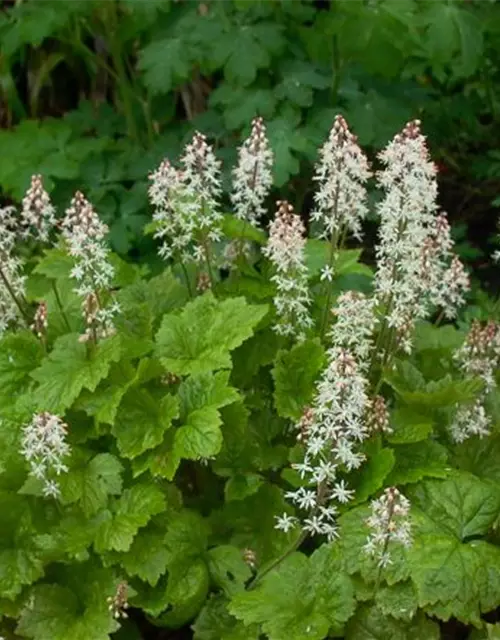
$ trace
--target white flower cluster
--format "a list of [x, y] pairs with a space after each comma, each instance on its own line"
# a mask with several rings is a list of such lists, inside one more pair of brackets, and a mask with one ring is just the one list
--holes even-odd
[[22, 234], [25, 238], [30, 236], [34, 237], [42, 242], [48, 242], [52, 231], [56, 224], [55, 211], [48, 194], [44, 188], [41, 175], [33, 175], [31, 179], [31, 184], [22, 201], [21, 222], [22, 220]]
[[219, 242], [222, 236], [221, 226], [223, 217], [220, 211], [218, 201], [221, 194], [220, 175], [220, 161], [216, 159], [213, 149], [206, 141], [206, 137], [197, 131], [192, 140], [186, 147], [183, 155], [180, 160], [183, 167], [182, 179], [186, 198], [185, 207], [194, 232], [194, 259], [199, 262], [209, 259], [208, 253], [208, 242]]
[[481, 378], [484, 383], [485, 387], [481, 395], [473, 404], [459, 407], [450, 426], [451, 435], [454, 441], [462, 442], [474, 435], [483, 436], [488, 435], [490, 431], [490, 420], [484, 405], [487, 395], [497, 387], [495, 376], [500, 366], [500, 326], [491, 321], [484, 327], [475, 320], [462, 347], [456, 352], [456, 359], [465, 374]]
[[375, 313], [376, 300], [356, 291], [349, 291], [340, 295], [332, 312], [336, 319], [335, 323], [329, 333], [330, 343], [334, 346], [341, 346], [349, 350], [356, 360], [361, 368], [366, 369], [369, 364], [369, 357], [373, 348], [373, 332], [378, 322]]
[[275, 218], [270, 225], [270, 235], [268, 243], [263, 250], [264, 255], [270, 259], [276, 271], [271, 280], [276, 284], [277, 292], [274, 301], [278, 317], [278, 323], [274, 326], [279, 335], [295, 337], [300, 340], [304, 338], [305, 331], [312, 326], [312, 320], [309, 314], [310, 299], [307, 278], [304, 249], [306, 240], [304, 236], [305, 230], [301, 217], [293, 212], [293, 208], [287, 201], [277, 201], [278, 207]]
[[377, 558], [379, 566], [383, 568], [392, 563], [389, 544], [397, 543], [409, 548], [412, 543], [410, 518], [409, 520], [410, 504], [409, 500], [394, 487], [386, 488], [380, 499], [372, 500], [371, 505], [372, 512], [366, 523], [372, 532], [368, 537], [364, 549], [366, 553]]
[[264, 202], [272, 185], [272, 173], [273, 155], [266, 134], [266, 130], [262, 117], [257, 117], [252, 122], [251, 134], [239, 149], [237, 166], [233, 170], [233, 187], [231, 198], [236, 217], [258, 227], [260, 218], [265, 214]]
[[454, 317], [457, 305], [463, 303], [463, 293], [468, 287], [468, 279], [458, 258], [452, 256], [452, 241], [449, 234], [449, 226], [444, 214], [437, 216], [437, 192], [436, 167], [430, 160], [425, 138], [421, 133], [419, 121], [412, 121], [404, 128], [378, 156], [385, 167], [378, 175], [378, 184], [385, 192], [385, 196], [378, 206], [381, 222], [379, 233], [379, 243], [376, 249], [377, 269], [375, 282], [377, 298], [387, 306], [388, 325], [397, 329], [404, 341], [404, 348], [408, 351], [412, 348], [407, 336], [415, 320], [426, 316], [434, 305], [442, 306], [447, 317]]
[[24, 302], [25, 284], [25, 278], [22, 274], [22, 263], [14, 253], [17, 235], [16, 210], [12, 207], [0, 208], [0, 335], [4, 333], [8, 326], [17, 321], [22, 315], [19, 306]]
[[163, 161], [158, 169], [149, 176], [151, 182], [148, 192], [151, 203], [155, 208], [154, 219], [158, 227], [155, 236], [164, 241], [159, 254], [165, 258], [171, 258], [177, 251], [182, 261], [194, 260], [201, 262], [208, 259], [209, 242], [218, 242], [221, 238], [221, 224], [223, 219], [218, 202], [221, 193], [220, 178], [220, 163], [216, 158], [211, 147], [202, 134], [196, 132], [192, 140], [186, 147], [180, 161], [184, 170], [179, 171], [167, 160]]
[[[337, 535], [336, 515], [338, 510], [336, 503], [345, 504], [354, 497], [354, 491], [349, 488], [342, 474], [360, 467], [366, 457], [358, 449], [359, 445], [370, 433], [365, 414], [369, 405], [366, 358], [370, 350], [371, 334], [375, 325], [373, 301], [359, 294], [350, 293], [340, 297], [335, 313], [337, 320], [330, 334], [335, 344], [328, 350], [328, 364], [318, 385], [313, 407], [307, 409], [298, 425], [299, 431], [299, 440], [303, 442], [305, 449], [303, 461], [292, 465], [306, 485], [285, 494], [298, 508], [309, 512], [301, 524], [306, 533], [326, 535], [332, 541]], [[296, 518], [285, 514], [277, 519], [277, 528], [287, 531], [300, 521]], [[350, 312], [355, 306], [360, 312], [359, 319], [352, 315], [348, 324]]]
[[343, 116], [337, 115], [328, 139], [320, 150], [320, 161], [316, 168], [314, 179], [319, 184], [319, 188], [314, 197], [316, 207], [312, 213], [311, 219], [320, 223], [322, 236], [329, 239], [334, 235], [338, 241], [348, 232], [352, 233], [356, 238], [361, 239], [361, 224], [367, 213], [365, 184], [371, 175], [366, 157], [357, 143], [357, 138], [351, 133]]
[[31, 423], [23, 427], [21, 453], [30, 465], [31, 475], [43, 481], [43, 495], [57, 497], [59, 493], [59, 484], [51, 477], [51, 472], [58, 475], [69, 470], [63, 461], [70, 452], [70, 447], [66, 441], [67, 425], [57, 416], [45, 412], [33, 415]]
[[83, 314], [87, 324], [87, 329], [81, 337], [82, 341], [93, 340], [106, 337], [114, 333], [113, 318], [119, 310], [118, 304], [113, 301], [108, 307], [102, 306], [100, 298], [101, 294], [110, 290], [114, 274], [114, 268], [108, 260], [109, 250], [105, 241], [108, 228], [99, 218], [92, 206], [85, 198], [82, 193], [77, 192], [72, 200], [62, 223], [62, 234], [67, 243], [69, 255], [75, 258], [75, 265], [70, 274], [78, 283], [75, 291], [83, 300]]
[[441, 212], [434, 220], [429, 230], [429, 234], [425, 240], [422, 248], [420, 277], [421, 281], [421, 288], [431, 304], [442, 309], [445, 317], [452, 320], [456, 315], [458, 308], [464, 304], [464, 294], [470, 287], [469, 277], [459, 259], [452, 251], [454, 242], [451, 237], [451, 230], [445, 213]]
[[193, 239], [193, 225], [187, 207], [183, 206], [183, 187], [181, 174], [166, 158], [155, 172], [150, 174], [149, 178], [151, 182], [148, 192], [150, 200], [155, 209], [153, 219], [157, 226], [154, 237], [163, 241], [158, 254], [165, 259], [170, 259], [177, 253], [183, 260], [190, 259], [188, 248]]

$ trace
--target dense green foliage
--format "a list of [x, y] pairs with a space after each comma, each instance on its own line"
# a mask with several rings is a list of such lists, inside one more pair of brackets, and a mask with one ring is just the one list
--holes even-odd
[[[6, 332], [0, 343], [0, 611], [3, 638], [43, 640], [136, 640], [147, 618], [152, 627], [180, 628], [192, 624], [195, 640], [304, 640], [385, 638], [439, 640], [441, 623], [453, 619], [472, 629], [470, 640], [494, 638], [499, 629], [482, 618], [500, 605], [500, 544], [497, 525], [500, 514], [499, 393], [494, 384], [486, 406], [492, 422], [492, 435], [455, 444], [448, 430], [458, 409], [473, 405], [485, 389], [481, 377], [463, 374], [454, 355], [466, 337], [468, 311], [455, 326], [420, 322], [416, 328], [412, 356], [397, 353], [369, 371], [370, 389], [384, 394], [390, 413], [389, 430], [374, 430], [360, 446], [366, 460], [360, 469], [345, 473], [356, 497], [338, 511], [339, 540], [330, 542], [276, 529], [276, 516], [293, 511], [284, 496], [299, 480], [288, 464], [299, 459], [300, 445], [291, 426], [311, 403], [326, 357], [331, 335], [321, 329], [324, 305], [346, 290], [371, 291], [373, 273], [356, 250], [341, 249], [335, 253], [335, 279], [325, 285], [332, 295], [327, 297], [318, 275], [329, 259], [328, 242], [309, 238], [305, 250], [314, 321], [306, 341], [295, 343], [273, 331], [275, 286], [267, 259], [256, 253], [226, 276], [215, 270], [212, 291], [193, 293], [198, 267], [192, 263], [184, 273], [175, 262], [156, 277], [111, 255], [114, 271], [112, 289], [120, 305], [114, 336], [82, 342], [83, 318], [74, 285], [74, 262], [62, 238], [57, 246], [38, 253], [30, 266], [25, 313], [32, 318], [35, 303], [46, 301], [47, 325], [37, 336], [27, 328]], [[43, 410], [65, 417], [71, 449], [66, 469], [58, 477], [60, 495], [46, 497], [41, 479], [30, 473], [21, 450], [22, 427]], [[384, 567], [365, 552], [371, 500], [396, 484], [411, 501], [412, 544], [407, 548], [391, 544], [391, 563]], [[266, 240], [262, 232], [229, 217], [224, 225], [230, 235]], [[123, 620], [109, 609], [125, 584], [131, 619]], [[381, 329], [376, 342], [382, 348], [386, 337]]]
[[[0, 13], [1, 68], [0, 73], [1, 119], [8, 129], [0, 133], [1, 148], [8, 149], [0, 161], [0, 189], [18, 201], [34, 171], [42, 173], [56, 187], [53, 196], [57, 204], [64, 204], [75, 189], [83, 186], [111, 228], [111, 243], [118, 253], [153, 257], [151, 243], [143, 240], [140, 231], [148, 218], [145, 177], [165, 154], [175, 156], [194, 127], [215, 139], [229, 161], [255, 113], [264, 116], [275, 155], [275, 186], [282, 191], [287, 184], [297, 209], [309, 209], [310, 169], [335, 113], [343, 112], [365, 146], [380, 147], [406, 119], [422, 117], [441, 166], [445, 205], [453, 219], [474, 227], [470, 240], [485, 249], [484, 231], [475, 233], [476, 225], [485, 225], [491, 235], [495, 224], [488, 204], [497, 197], [500, 65], [497, 43], [500, 32], [500, 16], [496, 2], [449, 0], [397, 0], [316, 2], [289, 0], [279, 1], [170, 2], [166, 0], [73, 1], [22, 1]], [[467, 257], [477, 258], [477, 248], [464, 247]]]

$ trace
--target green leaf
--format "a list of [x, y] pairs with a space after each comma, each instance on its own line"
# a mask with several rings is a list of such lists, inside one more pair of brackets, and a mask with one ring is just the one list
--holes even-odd
[[359, 574], [367, 584], [376, 583], [382, 578], [388, 585], [392, 585], [408, 578], [410, 572], [407, 559], [408, 552], [401, 544], [391, 543], [388, 550], [390, 554], [392, 562], [381, 571], [378, 565], [377, 559], [367, 554], [364, 549], [370, 530], [366, 522], [371, 513], [371, 507], [367, 505], [353, 508], [339, 517], [339, 540], [337, 544], [338, 553], [344, 569], [350, 574]]
[[257, 74], [258, 69], [266, 67], [270, 64], [271, 54], [281, 49], [284, 44], [282, 33], [282, 26], [274, 23], [261, 22], [253, 25], [242, 25], [238, 30], [238, 38], [234, 37], [233, 31], [228, 32], [219, 37], [215, 44], [213, 55], [218, 64], [224, 64], [224, 75], [229, 82], [234, 85], [246, 86], [253, 82]]
[[261, 230], [247, 222], [239, 219], [231, 214], [225, 214], [224, 216], [222, 229], [225, 236], [229, 238], [238, 240], [243, 239], [255, 242], [260, 245], [264, 245], [267, 240], [266, 234]]
[[222, 443], [222, 434], [220, 427], [222, 420], [219, 412], [215, 409], [209, 407], [193, 411], [189, 415], [184, 424], [175, 431], [174, 446], [174, 455], [180, 458], [184, 458], [196, 460], [202, 458], [208, 458], [217, 454], [220, 450]]
[[376, 605], [384, 615], [401, 620], [409, 621], [413, 618], [418, 608], [418, 601], [417, 594], [412, 582], [409, 580], [403, 582], [399, 582], [390, 586], [386, 585], [378, 589], [375, 594]]
[[397, 444], [408, 444], [427, 440], [433, 429], [433, 421], [428, 417], [419, 415], [415, 410], [408, 407], [398, 407], [391, 413], [390, 420], [390, 424], [392, 432], [387, 435], [387, 440], [392, 443]]
[[11, 600], [21, 593], [23, 586], [34, 582], [43, 575], [44, 567], [44, 555], [37, 538], [33, 520], [33, 514], [25, 498], [14, 493], [1, 491], [0, 496], [0, 507], [2, 514], [2, 525], [0, 529], [0, 596]]
[[260, 623], [269, 640], [282, 640], [286, 638], [293, 640], [315, 639], [322, 640], [326, 637], [331, 626], [340, 626], [349, 619], [354, 609], [354, 593], [350, 579], [340, 571], [332, 553], [331, 547], [324, 545], [309, 558], [299, 553], [294, 553], [285, 560], [273, 571], [266, 575], [260, 584], [254, 590], [235, 594], [229, 607], [230, 612], [246, 624]]
[[180, 565], [169, 569], [169, 580], [166, 595], [169, 610], [154, 620], [155, 625], [171, 628], [178, 628], [183, 626], [197, 615], [206, 600], [209, 588], [209, 574], [206, 564], [203, 560], [199, 559], [186, 566]]
[[416, 487], [409, 497], [412, 503], [412, 519], [414, 523], [414, 542], [408, 553], [412, 579], [416, 587], [420, 607], [425, 607], [432, 613], [444, 619], [454, 616], [466, 623], [478, 623], [480, 614], [494, 608], [500, 597], [500, 549], [480, 539], [496, 519], [500, 509], [500, 496], [497, 490], [472, 476], [462, 472], [445, 481], [428, 481]]
[[[362, 252], [360, 249], [344, 249], [336, 252], [333, 263], [335, 277], [350, 274], [359, 274], [371, 277], [372, 273], [369, 267], [359, 262]], [[331, 247], [330, 243], [319, 239], [312, 238], [307, 240], [305, 250], [307, 267], [310, 278], [318, 277], [323, 267], [329, 264]]]
[[307, 146], [308, 142], [303, 130], [299, 128], [300, 120], [300, 114], [293, 112], [270, 121], [268, 127], [268, 135], [271, 147], [274, 153], [274, 180], [277, 187], [281, 187], [289, 180], [290, 176], [297, 174], [301, 165], [297, 157], [297, 152], [303, 152]]
[[101, 511], [99, 527], [96, 536], [94, 546], [99, 553], [109, 550], [128, 551], [138, 530], [147, 524], [151, 517], [161, 512], [165, 506], [163, 493], [155, 484], [136, 484], [123, 492], [120, 498], [115, 501], [112, 510]]
[[62, 249], [54, 248], [45, 251], [43, 256], [38, 262], [33, 271], [34, 272], [55, 280], [67, 278], [74, 266], [74, 260], [67, 252]]
[[305, 407], [311, 403], [315, 388], [315, 383], [325, 363], [325, 352], [318, 339], [304, 341], [288, 351], [280, 351], [272, 372], [275, 384], [274, 397], [275, 404], [279, 415], [296, 421], [300, 418]]
[[153, 94], [166, 94], [175, 86], [188, 78], [191, 67], [190, 59], [186, 55], [185, 42], [180, 38], [171, 37], [151, 42], [140, 51], [138, 67], [144, 74], [144, 83]]
[[354, 504], [358, 504], [363, 502], [369, 497], [375, 493], [384, 486], [384, 481], [393, 468], [395, 463], [395, 456], [392, 449], [382, 447], [378, 441], [369, 442], [365, 450], [367, 460], [353, 477], [350, 483], [355, 492]]
[[84, 567], [76, 569], [72, 567], [74, 578], [68, 586], [57, 584], [41, 584], [34, 587], [27, 603], [22, 611], [16, 631], [24, 637], [43, 640], [107, 640], [110, 634], [120, 626], [110, 613], [106, 597], [114, 596], [116, 584], [111, 574], [95, 567]]
[[181, 420], [186, 420], [192, 412], [202, 409], [218, 409], [237, 401], [239, 397], [237, 390], [228, 385], [230, 374], [228, 371], [220, 371], [214, 374], [208, 372], [191, 376], [184, 380], [179, 386], [178, 395], [180, 403], [180, 410]]
[[411, 444], [397, 445], [393, 448], [396, 458], [394, 467], [387, 480], [387, 485], [398, 485], [416, 482], [425, 477], [430, 477], [443, 478], [448, 475], [449, 467], [447, 467], [448, 453], [446, 449], [438, 443], [432, 440], [428, 440]]
[[122, 482], [121, 475], [124, 468], [116, 457], [108, 453], [102, 453], [96, 455], [82, 466], [71, 467], [68, 473], [61, 477], [60, 481], [61, 493], [61, 501], [65, 504], [70, 504], [78, 501], [84, 513], [89, 518], [107, 505], [109, 495], [120, 495], [122, 488]]
[[62, 414], [75, 400], [83, 388], [94, 391], [101, 380], [107, 376], [112, 362], [117, 362], [121, 354], [121, 343], [118, 337], [108, 338], [96, 346], [95, 350], [89, 353], [86, 345], [79, 342], [77, 334], [68, 334], [57, 339], [51, 353], [42, 361], [41, 366], [31, 373], [31, 377], [40, 384], [35, 392], [34, 397], [39, 409]]
[[43, 355], [43, 350], [40, 343], [31, 332], [23, 331], [15, 334], [8, 334], [3, 337], [0, 343], [0, 406], [11, 407], [12, 399], [21, 394], [29, 387], [30, 381], [29, 375], [42, 359]]
[[222, 545], [211, 549], [208, 553], [208, 566], [211, 577], [216, 586], [223, 591], [229, 597], [236, 593], [244, 591], [245, 583], [251, 578], [252, 573], [249, 567], [244, 561], [242, 551], [234, 546], [228, 545]]
[[210, 294], [205, 294], [188, 303], [180, 314], [169, 314], [164, 317], [156, 338], [158, 356], [168, 371], [180, 375], [200, 373], [231, 367], [230, 352], [251, 336], [255, 327], [267, 312], [267, 305], [249, 305], [242, 297], [218, 301]]
[[456, 446], [452, 458], [454, 465], [463, 470], [471, 473], [478, 477], [485, 482], [493, 482], [500, 486], [500, 434], [494, 434], [486, 438], [473, 437]]
[[128, 552], [120, 558], [120, 562], [126, 571], [130, 576], [136, 576], [154, 586], [157, 584], [160, 578], [166, 571], [171, 555], [164, 541], [165, 533], [157, 528], [149, 528], [149, 524], [148, 527], [139, 531], [135, 537]]
[[421, 612], [410, 622], [405, 622], [386, 615], [375, 606], [362, 605], [356, 613], [352, 620], [347, 626], [345, 640], [385, 640], [389, 639], [394, 640], [440, 640], [440, 629], [438, 625], [429, 619]]
[[172, 421], [179, 416], [179, 403], [176, 397], [166, 394], [160, 400], [147, 390], [142, 388], [141, 389], [133, 388], [126, 393], [120, 404], [112, 431], [113, 435], [117, 438], [117, 444], [121, 454], [128, 458], [134, 458], [149, 449], [153, 448], [162, 442], [165, 431], [171, 427]]
[[260, 475], [253, 473], [248, 473], [246, 474], [238, 474], [229, 478], [225, 486], [224, 492], [226, 501], [241, 500], [257, 492], [264, 480]]
[[258, 640], [261, 636], [258, 625], [245, 625], [228, 613], [227, 606], [227, 602], [220, 596], [212, 596], [207, 602], [197, 618], [195, 623], [192, 628], [194, 632], [194, 640]]

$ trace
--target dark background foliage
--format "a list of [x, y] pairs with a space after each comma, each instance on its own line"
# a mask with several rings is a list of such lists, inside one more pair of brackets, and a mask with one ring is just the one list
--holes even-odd
[[500, 172], [500, 8], [494, 0], [233, 0], [196, 2], [184, 0], [20, 0], [4, 3], [0, 15], [0, 186], [4, 199], [20, 200], [33, 172], [42, 172], [56, 204], [64, 208], [73, 190], [82, 188], [111, 228], [112, 247], [122, 255], [141, 260], [153, 258], [152, 243], [142, 238], [142, 227], [151, 218], [146, 199], [147, 175], [165, 155], [174, 158], [196, 128], [210, 136], [226, 166], [225, 182], [238, 145], [256, 114], [264, 116], [276, 158], [275, 195], [287, 195], [306, 216], [311, 200], [311, 173], [317, 150], [327, 134], [335, 114], [341, 111], [372, 156], [411, 118], [420, 117], [439, 168], [442, 204], [452, 218], [462, 254], [486, 282], [491, 278], [483, 257], [490, 253], [498, 215]]

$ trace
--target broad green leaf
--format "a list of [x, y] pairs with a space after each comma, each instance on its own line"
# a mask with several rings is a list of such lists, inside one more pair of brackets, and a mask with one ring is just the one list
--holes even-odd
[[10, 407], [13, 399], [29, 388], [32, 383], [29, 377], [31, 372], [40, 364], [43, 356], [43, 350], [40, 343], [31, 332], [21, 330], [18, 334], [6, 334], [0, 342], [0, 407]]
[[462, 470], [470, 472], [485, 482], [493, 482], [500, 486], [500, 435], [496, 433], [486, 438], [473, 437], [460, 444], [455, 447], [452, 458], [453, 463]]
[[300, 418], [305, 407], [311, 403], [315, 389], [315, 384], [325, 363], [325, 352], [318, 339], [305, 341], [293, 347], [288, 351], [279, 351], [273, 371], [273, 376], [275, 385], [274, 394], [274, 400], [279, 415], [296, 421]]
[[88, 518], [107, 505], [108, 495], [120, 495], [122, 488], [122, 480], [121, 475], [124, 468], [116, 457], [108, 453], [100, 453], [84, 463], [75, 467], [71, 466], [69, 472], [61, 477], [60, 483], [61, 489], [61, 500], [63, 504], [70, 504], [78, 501], [84, 513]]
[[257, 492], [264, 480], [260, 475], [253, 473], [248, 473], [246, 474], [237, 474], [229, 478], [225, 485], [224, 492], [226, 501], [241, 500]]
[[448, 457], [448, 451], [440, 444], [432, 440], [428, 440], [411, 444], [395, 445], [393, 449], [395, 456], [395, 462], [394, 467], [387, 479], [388, 485], [399, 485], [409, 483], [417, 482], [425, 477], [445, 478], [448, 474], [449, 468], [447, 465]]
[[32, 378], [40, 384], [33, 395], [40, 409], [62, 414], [74, 401], [83, 388], [94, 391], [101, 380], [107, 376], [112, 362], [118, 361], [122, 351], [121, 343], [117, 336], [105, 340], [96, 346], [95, 351], [89, 352], [86, 344], [80, 343], [77, 334], [68, 334], [57, 339], [53, 350], [31, 374]]
[[220, 371], [214, 374], [207, 372], [196, 375], [191, 375], [180, 384], [178, 391], [178, 395], [180, 403], [180, 414], [181, 420], [186, 420], [191, 412], [202, 409], [218, 409], [237, 401], [239, 398], [238, 391], [229, 385], [229, 371]]
[[286, 638], [293, 640], [303, 640], [307, 639], [324, 640], [331, 626], [338, 627], [348, 620], [354, 609], [354, 591], [349, 577], [340, 571], [332, 553], [331, 547], [324, 545], [309, 558], [299, 553], [294, 553], [286, 559], [274, 570], [265, 576], [261, 583], [253, 590], [236, 594], [229, 606], [230, 612], [246, 624], [260, 623], [269, 640], [282, 640]]
[[[359, 249], [343, 249], [335, 252], [333, 259], [333, 265], [334, 275], [338, 276], [350, 274], [359, 274], [371, 277], [372, 273], [369, 267], [359, 262], [362, 251]], [[329, 242], [313, 238], [307, 240], [305, 251], [309, 275], [311, 278], [319, 276], [322, 268], [330, 263], [330, 256], [331, 246]]]
[[181, 284], [181, 282], [175, 278], [170, 269], [166, 269], [163, 273], [154, 277], [147, 281], [141, 280], [125, 288], [118, 292], [117, 298], [127, 317], [133, 315], [135, 308], [143, 309], [144, 305], [149, 309], [153, 321], [156, 322], [162, 315], [180, 307], [185, 303], [188, 298], [187, 288]]
[[128, 552], [120, 557], [120, 563], [130, 576], [137, 576], [151, 585], [155, 586], [162, 575], [166, 572], [169, 560], [171, 555], [164, 542], [165, 533], [156, 527], [148, 527], [138, 531]]
[[498, 516], [500, 509], [500, 497], [497, 490], [468, 474], [461, 472], [445, 481], [428, 481], [416, 487], [409, 497], [412, 503], [412, 519], [414, 523], [414, 542], [408, 554], [412, 579], [416, 587], [420, 607], [425, 607], [432, 613], [444, 619], [454, 616], [465, 622], [477, 623], [481, 612], [486, 612], [495, 606], [500, 596], [500, 549], [481, 539]]
[[116, 500], [111, 510], [102, 511], [99, 526], [96, 536], [94, 546], [99, 553], [109, 550], [128, 551], [138, 530], [147, 524], [151, 517], [161, 512], [166, 505], [162, 491], [155, 484], [136, 484], [123, 492], [120, 498]]
[[67, 586], [58, 584], [39, 584], [32, 589], [31, 596], [23, 610], [16, 631], [23, 636], [35, 640], [106, 640], [111, 632], [118, 630], [119, 624], [110, 613], [107, 598], [115, 594], [116, 584], [112, 574], [93, 566], [89, 567], [85, 566], [74, 571], [74, 578]]
[[225, 236], [232, 239], [239, 240], [243, 239], [255, 242], [260, 245], [264, 245], [267, 240], [266, 234], [260, 229], [247, 222], [243, 221], [231, 214], [225, 214], [223, 222], [223, 231]]
[[367, 459], [360, 469], [353, 476], [349, 483], [355, 491], [355, 495], [354, 504], [358, 504], [363, 502], [369, 497], [375, 493], [384, 486], [385, 479], [394, 467], [395, 461], [395, 456], [393, 450], [389, 448], [383, 448], [378, 441], [368, 442], [365, 452]]
[[230, 614], [227, 609], [227, 602], [222, 596], [212, 596], [206, 603], [196, 620], [193, 626], [194, 636], [194, 640], [258, 640], [261, 636], [259, 629], [259, 625], [253, 625], [247, 626]]
[[252, 25], [242, 25], [238, 30], [238, 37], [234, 38], [234, 33], [229, 31], [221, 35], [216, 42], [213, 51], [213, 55], [218, 64], [224, 65], [224, 74], [227, 80], [233, 85], [246, 86], [253, 82], [257, 74], [258, 69], [269, 66], [271, 59], [271, 54], [280, 50], [284, 45], [284, 40], [282, 34], [282, 26], [275, 23], [260, 22]]
[[399, 582], [390, 586], [385, 585], [378, 589], [375, 594], [375, 600], [377, 606], [383, 614], [399, 620], [409, 621], [413, 618], [418, 608], [418, 601], [417, 594], [412, 582], [410, 580], [402, 582]]
[[255, 327], [267, 312], [267, 305], [249, 305], [242, 297], [218, 301], [210, 294], [205, 294], [188, 303], [180, 314], [169, 314], [164, 317], [156, 338], [158, 356], [168, 371], [180, 375], [201, 373], [231, 367], [230, 352], [251, 336]]
[[415, 328], [414, 341], [414, 348], [416, 352], [425, 352], [430, 351], [434, 352], [434, 357], [436, 357], [436, 352], [441, 352], [445, 355], [459, 348], [462, 344], [465, 336], [453, 326], [449, 325], [438, 327], [428, 322], [418, 322]]
[[[242, 500], [233, 501], [226, 503], [220, 512], [212, 514], [218, 526], [228, 533], [227, 539], [230, 544], [242, 549], [251, 548], [256, 555], [258, 568], [263, 566], [277, 557], [288, 548], [296, 535], [291, 533], [285, 534], [275, 528], [276, 521], [275, 516], [289, 510], [289, 506], [283, 498], [282, 493], [276, 486], [264, 482], [256, 493]], [[258, 519], [254, 515], [258, 513]]]
[[0, 507], [2, 514], [2, 524], [0, 528], [0, 598], [14, 599], [21, 591], [23, 586], [34, 582], [43, 575], [44, 567], [44, 554], [37, 537], [34, 525], [34, 516], [25, 497], [12, 492], [1, 491], [0, 496]]
[[144, 83], [153, 94], [166, 94], [174, 87], [188, 78], [191, 66], [190, 59], [185, 56], [185, 42], [180, 38], [170, 37], [148, 43], [140, 52], [138, 66], [144, 75]]
[[209, 407], [200, 409], [191, 412], [183, 425], [175, 430], [174, 443], [174, 455], [179, 458], [183, 458], [196, 460], [202, 458], [209, 458], [217, 454], [220, 450], [222, 443], [222, 433], [220, 427], [222, 420], [218, 411], [213, 408]]
[[269, 122], [268, 129], [268, 135], [271, 147], [274, 153], [274, 163], [273, 170], [275, 183], [277, 187], [281, 187], [289, 180], [290, 176], [296, 175], [300, 168], [300, 164], [297, 155], [302, 154], [308, 145], [308, 139], [303, 127], [300, 127], [301, 114], [297, 111], [290, 110], [290, 112], [283, 114]]
[[222, 545], [211, 549], [208, 551], [208, 566], [211, 577], [216, 586], [224, 591], [227, 596], [243, 591], [246, 583], [251, 577], [252, 573], [249, 566], [244, 562], [242, 550], [230, 545]]
[[433, 429], [433, 421], [429, 417], [419, 415], [415, 410], [408, 407], [402, 406], [393, 410], [390, 416], [390, 424], [392, 432], [387, 435], [387, 440], [392, 443], [397, 444], [408, 444], [427, 440]]
[[206, 600], [209, 588], [209, 574], [205, 561], [198, 559], [186, 566], [182, 565], [170, 568], [167, 590], [165, 595], [169, 610], [155, 619], [155, 625], [171, 628], [178, 628], [183, 626], [197, 615]]
[[345, 640], [399, 640], [440, 640], [440, 629], [437, 623], [429, 619], [421, 612], [410, 621], [402, 621], [386, 615], [376, 606], [362, 605], [347, 626]]
[[172, 422], [179, 414], [179, 408], [178, 399], [172, 395], [166, 394], [160, 399], [145, 389], [132, 388], [128, 391], [121, 401], [113, 427], [112, 432], [116, 439], [121, 455], [128, 458], [134, 458], [149, 449], [153, 448], [162, 442], [165, 431], [171, 427]]
[[371, 532], [367, 524], [367, 519], [371, 513], [370, 506], [366, 505], [353, 508], [339, 517], [340, 532], [337, 547], [340, 560], [341, 558], [343, 568], [350, 574], [360, 574], [365, 582], [374, 584], [383, 579], [389, 586], [409, 578], [409, 568], [407, 558], [408, 552], [401, 544], [390, 543], [388, 549], [391, 559], [391, 563], [383, 569], [379, 569], [377, 560], [365, 552], [364, 547]]
[[64, 249], [55, 248], [44, 251], [44, 256], [38, 261], [33, 273], [38, 273], [55, 280], [67, 278], [74, 266], [74, 260]]

